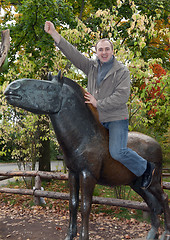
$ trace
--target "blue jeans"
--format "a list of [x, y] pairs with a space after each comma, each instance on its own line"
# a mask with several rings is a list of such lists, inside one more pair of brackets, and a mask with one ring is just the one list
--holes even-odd
[[102, 123], [104, 127], [108, 129], [109, 131], [109, 150], [112, 157], [116, 160], [120, 162], [138, 177], [142, 175], [146, 169], [147, 165], [147, 161], [140, 156], [135, 152], [127, 147], [128, 133], [128, 127], [129, 123], [128, 119], [124, 120], [121, 120], [109, 122], [106, 122]]

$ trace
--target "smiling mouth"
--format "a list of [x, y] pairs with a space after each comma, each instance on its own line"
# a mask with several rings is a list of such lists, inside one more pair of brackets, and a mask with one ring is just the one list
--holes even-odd
[[105, 59], [109, 58], [106, 56], [101, 57], [104, 59]]

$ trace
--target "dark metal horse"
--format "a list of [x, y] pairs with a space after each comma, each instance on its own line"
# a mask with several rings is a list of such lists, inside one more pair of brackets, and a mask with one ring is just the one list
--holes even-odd
[[81, 212], [82, 220], [80, 238], [82, 240], [89, 240], [89, 215], [91, 210], [91, 206], [94, 187], [97, 183], [110, 186], [123, 185], [130, 185], [145, 201], [150, 209], [151, 217], [151, 229], [147, 235], [147, 239], [158, 239], [159, 215], [164, 212], [165, 230], [160, 240], [170, 240], [170, 210], [168, 204], [168, 197], [163, 191], [161, 185], [162, 155], [160, 145], [152, 138], [143, 134], [135, 132], [129, 132], [128, 146], [134, 150], [140, 155], [146, 159], [155, 163], [156, 169], [151, 186], [146, 191], [140, 188], [140, 178], [138, 178], [120, 163], [116, 161], [110, 156], [108, 146], [108, 132], [99, 122], [97, 113], [93, 107], [89, 104], [85, 104], [84, 97], [85, 90], [70, 79], [58, 76], [50, 76], [48, 81], [44, 80], [22, 79], [12, 82], [5, 91], [6, 98], [10, 104], [38, 114], [48, 114], [50, 118], [57, 137], [65, 156], [65, 163], [69, 170], [70, 194], [70, 202], [69, 206], [70, 212], [70, 217], [68, 233], [65, 240], [72, 240], [77, 234], [77, 213], [79, 201], [79, 189], [81, 189]]

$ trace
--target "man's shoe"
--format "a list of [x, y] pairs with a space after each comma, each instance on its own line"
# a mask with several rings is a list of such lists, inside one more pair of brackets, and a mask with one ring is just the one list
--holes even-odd
[[151, 162], [147, 162], [147, 168], [142, 176], [142, 180], [141, 187], [142, 189], [146, 189], [151, 185], [153, 174], [154, 176], [155, 168], [155, 164]]

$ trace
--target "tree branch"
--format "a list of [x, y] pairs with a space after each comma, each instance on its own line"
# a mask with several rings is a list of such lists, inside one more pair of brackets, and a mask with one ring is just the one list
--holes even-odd
[[82, 0], [80, 14], [79, 15], [79, 19], [82, 20], [82, 16], [84, 8], [84, 4], [85, 6], [84, 1], [85, 0]]
[[6, 58], [10, 47], [10, 33], [9, 29], [2, 31], [1, 35], [1, 39], [2, 43], [1, 41], [0, 52], [0, 68], [4, 63]]

